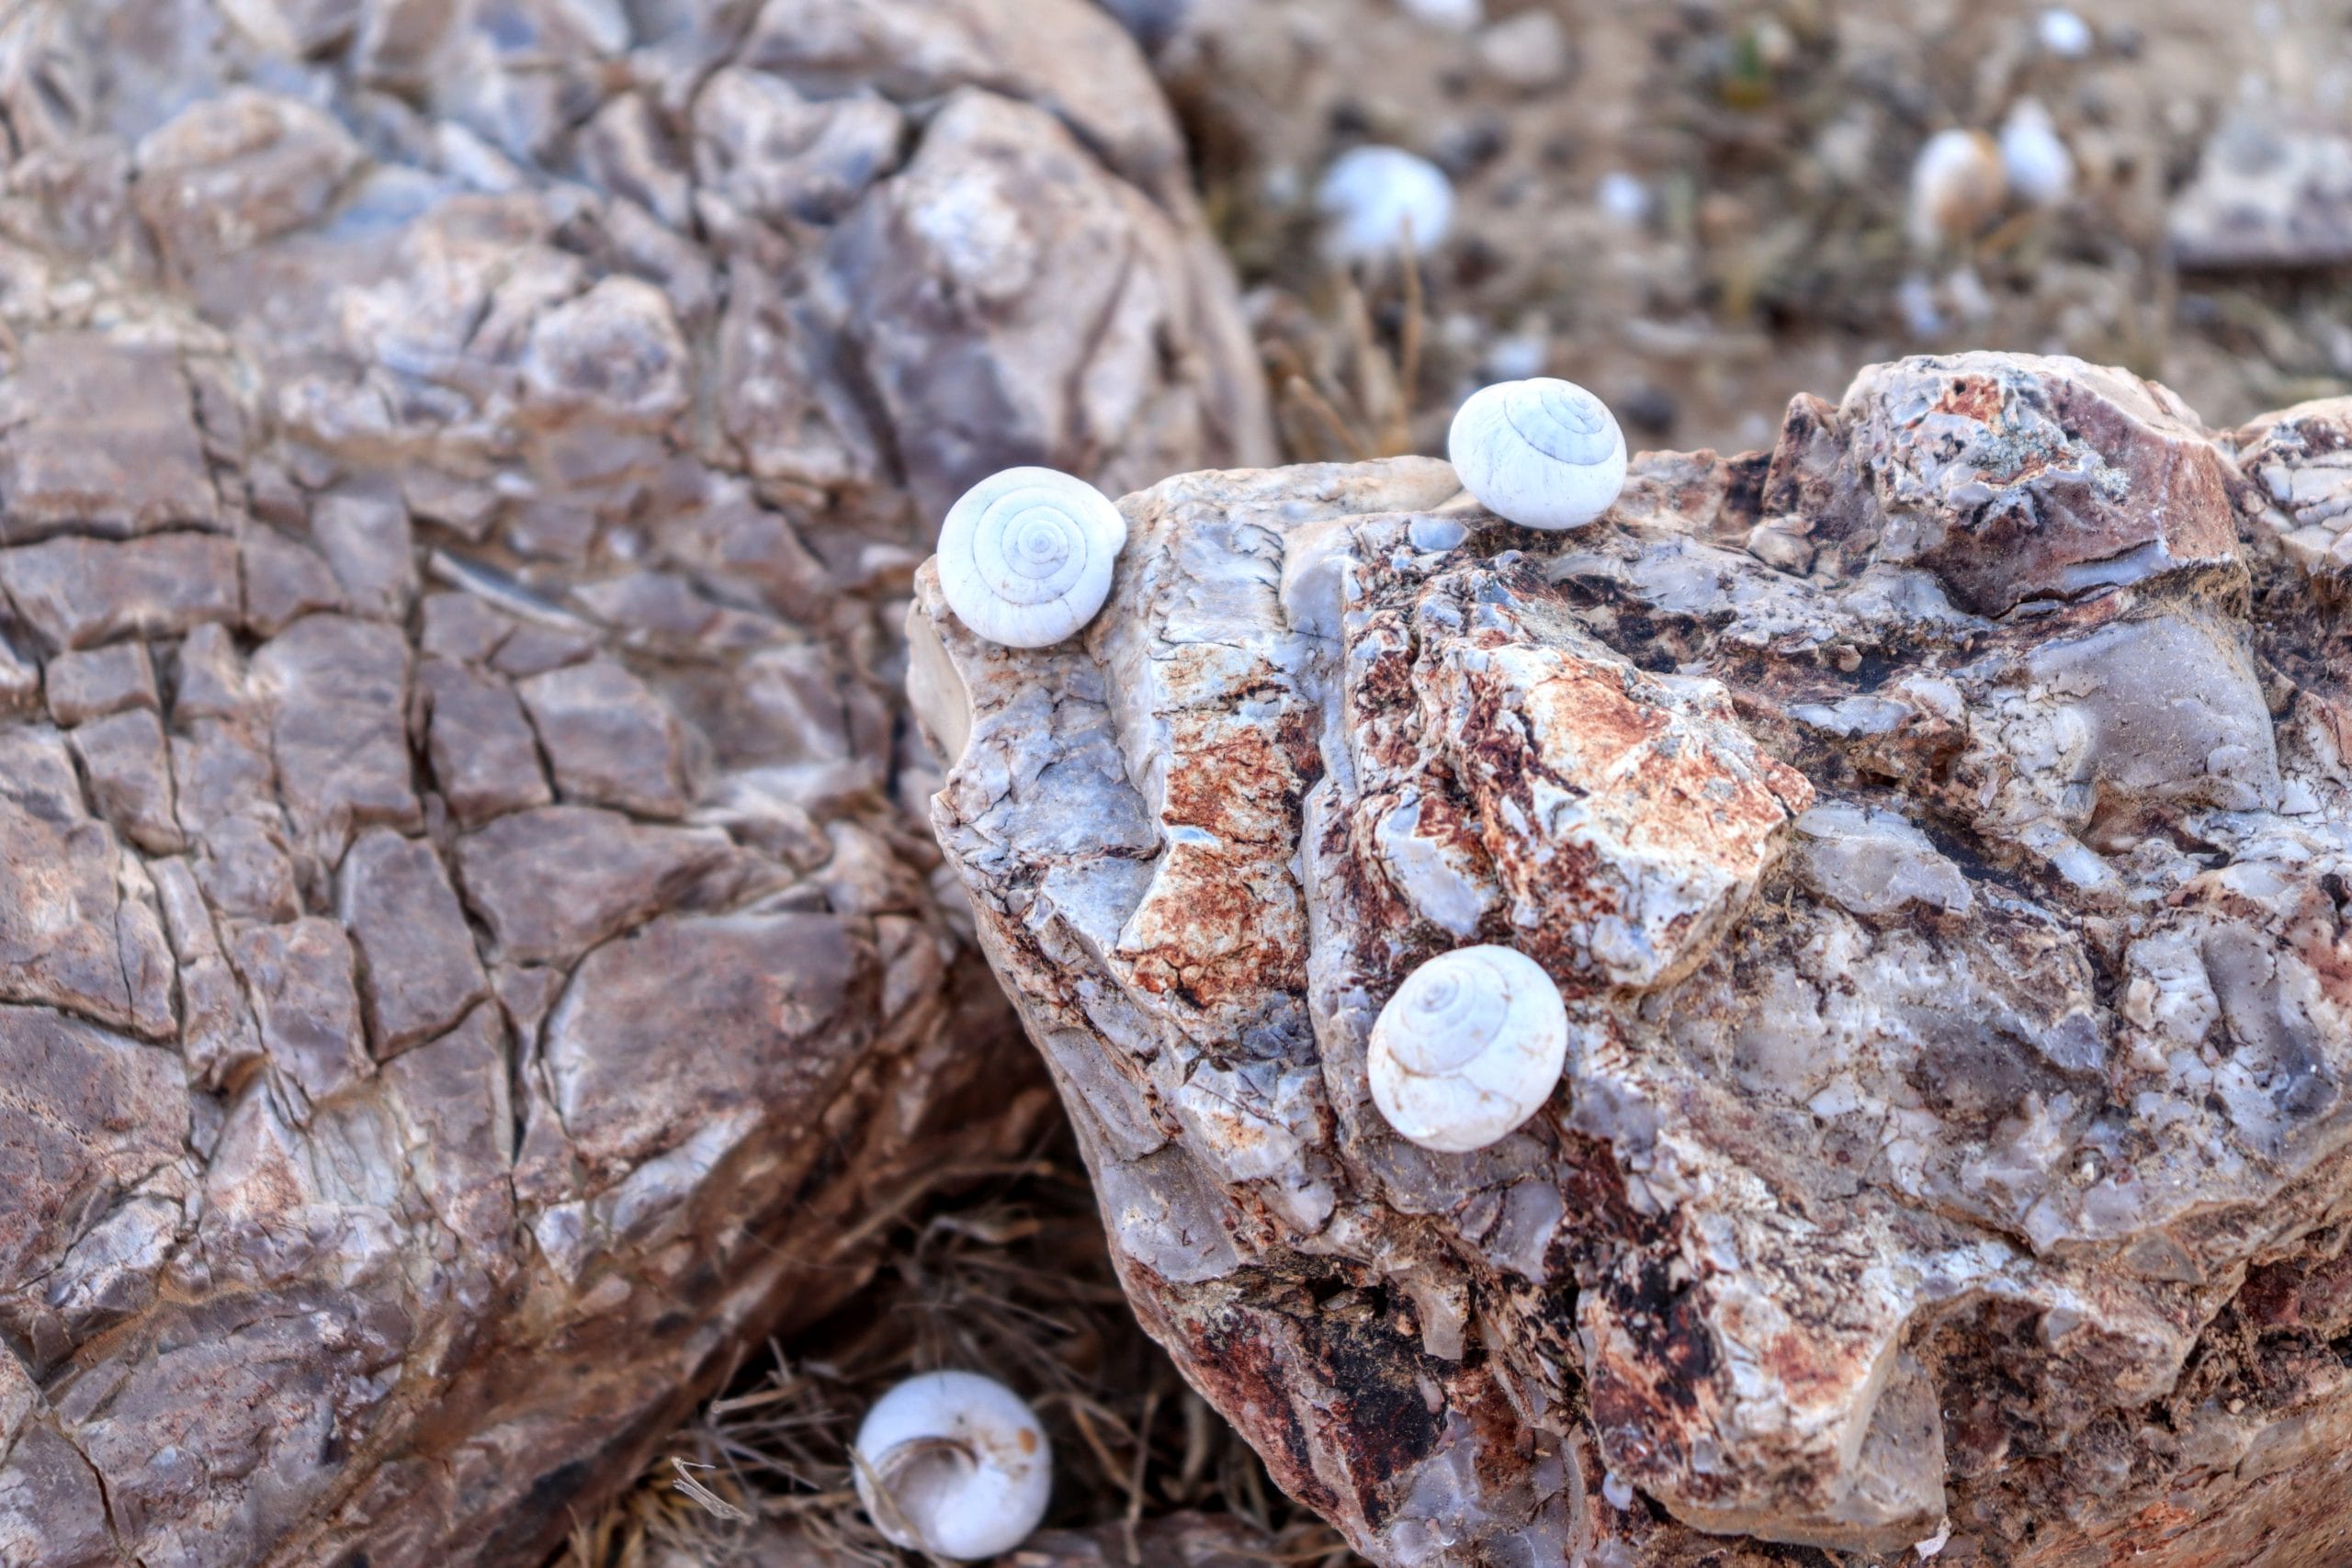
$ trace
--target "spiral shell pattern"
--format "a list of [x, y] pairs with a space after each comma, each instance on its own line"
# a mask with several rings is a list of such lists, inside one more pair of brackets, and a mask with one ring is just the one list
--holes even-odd
[[1461, 1153], [1490, 1145], [1521, 1125], [1547, 1100], [1566, 1060], [1567, 1020], [1557, 987], [1540, 965], [1512, 948], [1481, 945], [1443, 953], [1414, 970], [1384, 1008], [1371, 1032], [1368, 1076], [1374, 1102], [1389, 1123], [1406, 1139], [1435, 1151]]
[[1018, 468], [1000, 472], [967, 491], [951, 508], [941, 528], [938, 559], [942, 589], [953, 611], [974, 633], [1009, 647], [1039, 648], [1063, 640], [1090, 622], [1107, 599], [1116, 558], [1126, 539], [1126, 523], [1108, 498], [1080, 479], [1044, 468]]
[[1492, 512], [1521, 525], [1548, 529], [1570, 529], [1594, 521], [1613, 505], [1625, 479], [1626, 454], [1622, 431], [1602, 400], [1586, 389], [1565, 380], [1541, 378], [1492, 385], [1473, 395], [1457, 413], [1449, 434], [1449, 455], [1465, 489]]

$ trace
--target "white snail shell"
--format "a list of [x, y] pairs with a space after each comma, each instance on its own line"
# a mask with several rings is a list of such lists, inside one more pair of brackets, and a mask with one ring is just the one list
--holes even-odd
[[1394, 146], [1368, 145], [1351, 149], [1333, 161], [1317, 189], [1317, 208], [1326, 223], [1321, 244], [1328, 259], [1338, 264], [1379, 260], [1397, 254], [1408, 237], [1415, 251], [1425, 254], [1442, 242], [1450, 228], [1454, 203], [1453, 185], [1442, 169], [1425, 158]]
[[1491, 512], [1524, 526], [1555, 530], [1575, 528], [1594, 521], [1613, 505], [1623, 485], [1627, 451], [1619, 423], [1598, 397], [1574, 383], [1549, 378], [1487, 386], [1467, 400], [1453, 419], [1448, 436], [1448, 455], [1464, 488]]
[[944, 520], [938, 546], [938, 570], [942, 590], [956, 615], [981, 637], [1010, 647], [1039, 648], [1061, 641], [1091, 622], [1108, 597], [1115, 560], [1126, 539], [1126, 522], [1109, 499], [1085, 481], [1050, 468], [1025, 467], [1001, 471], [966, 491]]
[[2072, 193], [2075, 172], [2074, 160], [2045, 106], [2030, 97], [2018, 100], [2006, 118], [1999, 134], [1999, 147], [2010, 195], [2030, 205], [2045, 208], [2061, 206]]
[[1922, 251], [1933, 251], [1969, 240], [2001, 209], [2007, 186], [2007, 175], [1998, 145], [1982, 131], [1947, 129], [1930, 137], [1918, 152], [1912, 173], [1908, 230], [1912, 243]]
[[854, 1441], [854, 1482], [862, 1505], [879, 1530], [896, 1545], [958, 1561], [975, 1561], [1011, 1551], [1034, 1531], [1045, 1515], [1051, 1489], [1051, 1453], [1045, 1432], [1027, 1404], [1004, 1385], [973, 1372], [940, 1371], [913, 1377], [891, 1389], [866, 1415]]
[[1388, 1122], [1406, 1139], [1434, 1151], [1462, 1153], [1487, 1146], [1517, 1128], [1546, 1102], [1564, 1068], [1567, 1041], [1566, 1011], [1555, 983], [1538, 964], [1512, 948], [1478, 945], [1446, 953], [1415, 969], [1384, 1008], [1372, 1032], [1368, 1071], [1374, 1100]]

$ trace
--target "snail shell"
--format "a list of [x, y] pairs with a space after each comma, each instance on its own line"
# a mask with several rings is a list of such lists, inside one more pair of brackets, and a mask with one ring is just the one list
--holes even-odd
[[2018, 100], [2006, 118], [1999, 135], [1999, 148], [2008, 190], [2013, 197], [2031, 206], [2048, 208], [2062, 206], [2072, 193], [2075, 173], [2074, 160], [2045, 106], [2030, 97]]
[[1459, 410], [1449, 431], [1448, 454], [1464, 488], [1489, 510], [1522, 526], [1555, 530], [1576, 528], [1596, 520], [1613, 504], [1623, 486], [1627, 451], [1617, 422], [1598, 397], [1576, 384], [1550, 378], [1497, 384], [1476, 392]]
[[1333, 161], [1317, 190], [1317, 208], [1325, 223], [1321, 244], [1327, 259], [1338, 265], [1381, 260], [1397, 254], [1409, 238], [1413, 249], [1424, 254], [1439, 245], [1450, 228], [1455, 199], [1451, 181], [1436, 164], [1394, 146], [1370, 145], [1351, 149]]
[[1383, 1009], [1371, 1035], [1368, 1073], [1374, 1100], [1383, 1115], [1402, 1136], [1423, 1147], [1453, 1154], [1492, 1145], [1521, 1124], [1547, 1101], [1565, 1065], [1567, 1039], [1566, 1011], [1554, 981], [1532, 959], [1507, 946], [1476, 946], [1446, 953], [1415, 969]]
[[1966, 241], [1981, 230], [2000, 209], [2007, 185], [2000, 148], [1983, 131], [1946, 129], [1930, 137], [1918, 152], [1913, 168], [1908, 220], [1909, 240], [1921, 251], [1930, 252]]
[[879, 1530], [896, 1545], [960, 1562], [995, 1557], [1018, 1546], [1042, 1521], [1051, 1492], [1051, 1455], [1046, 1434], [1027, 1404], [1000, 1382], [965, 1371], [939, 1371], [913, 1377], [891, 1389], [867, 1414], [854, 1440], [855, 1484], [862, 1505]]
[[1079, 479], [1049, 468], [1028, 467], [1002, 470], [970, 489], [953, 505], [943, 523], [938, 547], [940, 587], [956, 615], [978, 636], [1009, 647], [1041, 648], [1061, 641], [1084, 626], [1098, 613], [1108, 595], [1116, 558], [1126, 541], [1126, 523], [1108, 497]]

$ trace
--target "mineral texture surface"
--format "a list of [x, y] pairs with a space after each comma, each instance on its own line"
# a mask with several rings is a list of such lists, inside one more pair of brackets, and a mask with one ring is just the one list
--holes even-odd
[[[1080, 1126], [1126, 1287], [1143, 1320], [1288, 1487], [1384, 1565], [1914, 1562], [2015, 1565], [2335, 1564], [2352, 1557], [2352, 660], [2340, 615], [2352, 403], [2310, 405], [2217, 435], [2162, 387], [2072, 360], [1973, 354], [1870, 367], [1838, 405], [1798, 398], [1772, 452], [1643, 455], [1614, 512], [1583, 531], [1538, 535], [1485, 514], [1435, 460], [1181, 476], [1123, 502], [1133, 532], [1106, 611], [1078, 640], [1023, 654], [978, 643], [919, 575], [912, 667], [918, 714], [955, 759], [933, 817], [989, 953]], [[1572, 1044], [1557, 1092], [1519, 1132], [1477, 1153], [1433, 1155], [1395, 1136], [1368, 1098], [1366, 1035], [1405, 974], [1438, 952], [1505, 942], [1542, 962], [1567, 999]]]
[[764, 6], [580, 0], [59, 0], [0, 15], [0, 1562], [13, 1565], [534, 1564], [763, 1334], [823, 1312], [859, 1283], [882, 1221], [932, 1178], [1015, 1147], [1051, 1097], [933, 881], [939, 855], [909, 802], [933, 787], [902, 716], [904, 607], [941, 508], [967, 480], [1009, 463], [1050, 463], [1124, 489], [1200, 464], [1264, 461], [1265, 414], [1231, 290], [1183, 189], [1182, 144], [1131, 42], [1081, 0], [769, 0]]

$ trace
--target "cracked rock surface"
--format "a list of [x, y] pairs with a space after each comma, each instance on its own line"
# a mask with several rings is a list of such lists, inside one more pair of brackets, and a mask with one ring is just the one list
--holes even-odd
[[1186, 194], [1174, 128], [1125, 35], [1080, 0], [769, 0], [765, 5], [580, 0], [80, 0], [8, 7], [0, 20], [0, 1562], [30, 1565], [533, 1562], [770, 1328], [817, 1316], [860, 1282], [876, 1219], [942, 1171], [1015, 1147], [1048, 1100], [934, 881], [939, 856], [906, 802], [933, 784], [900, 714], [905, 602], [938, 513], [967, 480], [1010, 463], [1047, 462], [1124, 488], [1200, 464], [1262, 461], [1266, 421], [1237, 310]]
[[[1127, 1290], [1145, 1323], [1290, 1489], [1384, 1565], [1855, 1562], [2324, 1564], [2352, 1549], [2352, 675], [2335, 539], [2352, 404], [2313, 404], [2217, 435], [2162, 387], [2072, 360], [1975, 354], [1871, 367], [1838, 403], [1798, 398], [1772, 452], [1644, 454], [1611, 514], [1566, 535], [1517, 530], [1477, 509], [1437, 460], [1185, 475], [1123, 501], [1132, 531], [1106, 610], [1079, 639], [1024, 653], [976, 641], [919, 574], [911, 665], [918, 715], [956, 756], [932, 815], [982, 938], [1080, 1128]], [[1418, 963], [1471, 942], [1510, 943], [1544, 964], [1568, 1003], [1569, 1064], [1547, 1107], [1488, 1149], [1443, 1156], [1402, 1142], [1371, 1104], [1363, 1053], [1377, 1011]]]

